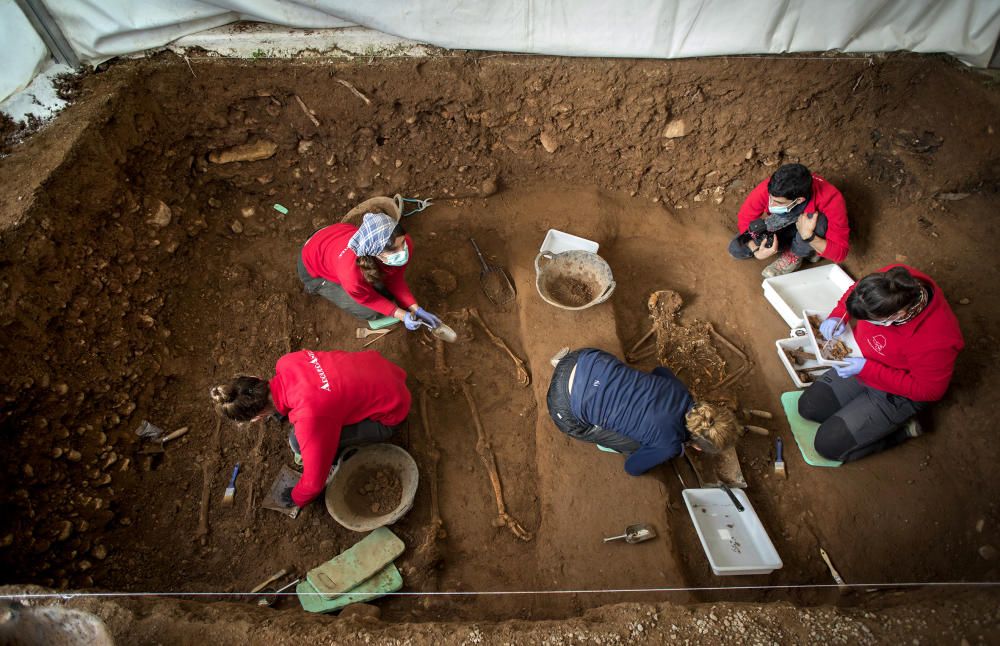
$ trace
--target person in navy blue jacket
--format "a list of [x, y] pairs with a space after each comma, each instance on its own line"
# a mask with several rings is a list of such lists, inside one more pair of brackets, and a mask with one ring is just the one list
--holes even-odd
[[650, 374], [630, 367], [611, 354], [594, 348], [584, 348], [570, 352], [558, 359], [547, 395], [549, 413], [557, 427], [569, 436], [624, 454], [626, 472], [635, 477], [682, 453], [686, 444], [704, 452], [717, 453], [734, 444], [741, 430], [734, 413], [725, 407], [695, 401], [685, 385], [666, 367], [657, 367]]

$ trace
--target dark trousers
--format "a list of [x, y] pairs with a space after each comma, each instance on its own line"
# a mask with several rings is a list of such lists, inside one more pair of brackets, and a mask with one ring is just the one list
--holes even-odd
[[[373, 321], [386, 316], [358, 303], [338, 284], [324, 279], [311, 276], [306, 269], [300, 253], [297, 268], [298, 275], [305, 288], [307, 294], [322, 296], [344, 311], [361, 320]], [[381, 285], [375, 285], [375, 290], [390, 300], [394, 300], [393, 296]]]
[[[366, 418], [355, 424], [349, 424], [340, 430], [340, 443], [337, 447], [337, 457], [346, 450], [354, 446], [362, 446], [366, 444], [376, 444], [387, 441], [400, 426], [389, 426]], [[295, 426], [288, 433], [288, 443], [292, 445], [292, 450], [296, 453], [302, 454], [302, 449], [299, 445], [299, 441], [295, 434]]]
[[815, 440], [815, 448], [824, 458], [846, 462], [853, 461], [898, 445], [908, 438], [903, 425], [914, 415], [928, 406], [927, 402], [916, 402], [907, 398], [864, 386], [855, 378], [840, 378], [832, 368], [807, 388], [800, 398], [798, 406], [800, 415], [805, 418], [820, 423]]
[[[815, 250], [808, 243], [804, 241], [793, 223], [775, 232], [779, 251], [789, 250], [799, 258], [808, 258], [815, 254]], [[750, 238], [749, 234], [740, 234], [733, 239], [729, 246], [729, 254], [736, 259], [748, 259], [754, 256], [749, 246]], [[825, 238], [827, 232], [828, 222], [824, 214], [818, 213], [815, 235]], [[757, 242], [762, 243], [763, 239]]]
[[579, 351], [572, 351], [560, 360], [553, 373], [547, 395], [547, 404], [550, 416], [559, 430], [573, 438], [592, 443], [629, 455], [641, 447], [639, 443], [625, 436], [579, 419], [572, 413], [569, 388], [569, 380], [578, 358]]

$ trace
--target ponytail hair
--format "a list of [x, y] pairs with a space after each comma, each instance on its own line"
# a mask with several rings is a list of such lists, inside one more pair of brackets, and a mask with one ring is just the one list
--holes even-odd
[[722, 405], [699, 402], [694, 405], [685, 417], [686, 428], [691, 435], [700, 445], [711, 453], [717, 453], [725, 450], [736, 443], [742, 429], [733, 411]]
[[[366, 282], [373, 286], [383, 281], [382, 262], [374, 255], [358, 256], [356, 259], [356, 265], [360, 270]], [[391, 234], [391, 235], [383, 250], [391, 248], [398, 239], [406, 234], [405, 230], [401, 224], [397, 223]]]
[[218, 412], [231, 420], [242, 422], [250, 421], [266, 409], [270, 402], [270, 395], [269, 382], [258, 377], [248, 376], [238, 376], [228, 383], [211, 387], [210, 396]]
[[870, 274], [861, 279], [846, 300], [846, 309], [853, 318], [861, 320], [877, 320], [884, 319], [906, 308], [912, 307], [921, 299], [924, 287], [921, 281], [910, 273], [907, 268], [899, 266], [884, 272]]

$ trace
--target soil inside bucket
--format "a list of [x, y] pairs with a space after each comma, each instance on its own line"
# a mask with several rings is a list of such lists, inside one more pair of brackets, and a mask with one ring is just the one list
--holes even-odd
[[402, 482], [396, 470], [388, 466], [375, 466], [360, 469], [350, 477], [346, 485], [345, 500], [349, 509], [354, 513], [363, 517], [373, 517], [388, 514], [395, 510], [399, 505], [402, 499]]
[[579, 307], [585, 305], [593, 300], [595, 291], [592, 285], [578, 279], [566, 277], [561, 278], [549, 281], [548, 289], [550, 297], [566, 306], [573, 307]]

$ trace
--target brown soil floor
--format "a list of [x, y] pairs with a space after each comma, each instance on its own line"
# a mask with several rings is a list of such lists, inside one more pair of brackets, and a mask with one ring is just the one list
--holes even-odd
[[[411, 549], [398, 560], [410, 591], [564, 590], [830, 583], [817, 549], [822, 544], [850, 582], [996, 581], [999, 562], [981, 557], [981, 547], [1000, 544], [991, 383], [997, 379], [997, 264], [993, 253], [1000, 184], [1000, 98], [988, 77], [937, 58], [691, 60], [666, 63], [471, 56], [365, 63], [229, 63], [168, 57], [117, 65], [83, 81], [80, 99], [51, 125], [1, 159], [0, 324], [3, 334], [0, 560], [5, 582], [130, 591], [245, 591], [283, 566], [301, 573], [359, 540], [313, 503], [295, 521], [257, 507], [282, 464], [291, 464], [283, 426], [221, 424], [208, 405], [208, 387], [237, 373], [270, 375], [277, 357], [293, 349], [360, 348], [356, 322], [318, 298], [304, 296], [294, 272], [297, 251], [309, 233], [373, 194], [433, 197], [435, 206], [405, 221], [416, 242], [408, 278], [421, 302], [455, 325], [461, 339], [444, 350], [450, 377], [442, 377], [430, 339], [398, 330], [373, 346], [407, 370], [414, 395], [427, 392], [430, 429], [440, 450], [441, 556]], [[903, 257], [938, 280], [956, 310], [967, 342], [948, 397], [925, 419], [931, 433], [894, 450], [839, 469], [811, 469], [790, 449], [787, 481], [771, 476], [772, 441], [749, 435], [740, 448], [751, 497], [785, 564], [769, 577], [713, 577], [682, 503], [672, 470], [629, 479], [618, 458], [560, 436], [546, 416], [549, 357], [562, 346], [595, 345], [620, 354], [649, 327], [645, 303], [651, 290], [676, 289], [685, 301], [684, 316], [706, 320], [749, 353], [756, 367], [727, 393], [744, 405], [778, 412], [779, 394], [792, 388], [773, 347], [789, 330], [762, 297], [758, 263], [732, 261], [725, 251], [742, 197], [780, 163], [800, 160], [841, 188], [848, 202], [854, 247], [845, 267], [855, 278]], [[613, 602], [702, 600], [834, 602], [835, 590], [785, 590], [397, 598], [379, 602], [387, 620], [560, 618]], [[576, 313], [553, 309], [535, 293], [533, 259], [548, 227], [598, 240], [619, 286], [608, 304]], [[495, 523], [496, 508], [461, 385], [468, 382], [496, 456], [508, 511], [533, 537], [526, 543]], [[492, 261], [508, 268], [519, 292], [515, 306], [499, 312], [481, 293], [472, 235]], [[133, 432], [142, 420], [191, 431], [156, 457], [142, 457]], [[533, 383], [521, 388], [511, 361], [459, 313], [472, 306], [529, 366]], [[421, 485], [414, 509], [392, 529], [412, 548], [424, 541], [431, 518], [429, 487]], [[268, 160], [219, 165], [205, 161], [212, 150], [263, 139], [278, 144]], [[636, 546], [600, 542], [634, 522], [652, 523], [661, 538]], [[416, 406], [407, 431], [396, 439], [426, 468], [429, 455]], [[243, 463], [234, 507], [219, 504], [233, 463]], [[208, 534], [198, 533], [205, 473], [208, 485]], [[661, 135], [671, 119], [685, 119], [687, 135], [668, 139]], [[368, 106], [333, 78], [346, 79], [372, 100]], [[498, 178], [500, 192], [480, 199], [483, 183]], [[161, 202], [170, 208], [169, 224], [153, 224]], [[434, 269], [450, 272], [458, 288], [447, 288]], [[785, 423], [767, 424], [793, 446]], [[315, 111], [315, 126], [294, 97]]]

